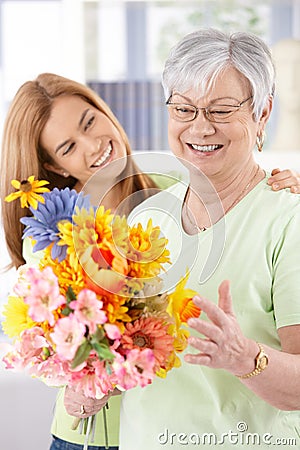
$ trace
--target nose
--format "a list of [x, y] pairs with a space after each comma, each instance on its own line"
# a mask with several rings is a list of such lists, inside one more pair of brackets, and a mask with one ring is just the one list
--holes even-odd
[[92, 155], [100, 152], [101, 141], [99, 138], [92, 136], [88, 135], [84, 135], [86, 136], [83, 136], [80, 143], [80, 147], [81, 147], [85, 154], [89, 154]]
[[190, 122], [190, 131], [191, 133], [199, 135], [199, 134], [204, 135], [211, 135], [215, 133], [215, 128], [214, 123], [208, 120], [206, 116], [205, 110], [201, 109], [200, 108], [196, 117], [193, 121]]

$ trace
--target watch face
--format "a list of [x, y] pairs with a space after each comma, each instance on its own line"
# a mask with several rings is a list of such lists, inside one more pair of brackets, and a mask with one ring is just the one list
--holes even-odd
[[262, 356], [259, 362], [259, 367], [261, 370], [265, 369], [268, 363], [268, 360], [266, 356]]

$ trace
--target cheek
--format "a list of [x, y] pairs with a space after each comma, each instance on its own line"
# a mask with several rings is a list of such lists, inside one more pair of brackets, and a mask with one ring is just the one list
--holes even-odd
[[232, 123], [232, 126], [230, 132], [230, 140], [233, 142], [239, 142], [241, 141], [245, 143], [248, 142], [250, 143], [255, 142], [257, 130], [257, 124], [253, 121], [249, 122], [249, 119], [243, 118], [239, 118], [237, 121]]
[[182, 144], [180, 138], [182, 134], [183, 130], [182, 131], [182, 126], [178, 125], [178, 121], [174, 123], [172, 120], [169, 120], [168, 127], [168, 137], [169, 145], [172, 151], [176, 152], [177, 151], [181, 148]]

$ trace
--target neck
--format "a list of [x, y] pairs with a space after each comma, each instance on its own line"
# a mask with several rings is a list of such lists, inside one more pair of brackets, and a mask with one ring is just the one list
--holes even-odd
[[[245, 187], [257, 169], [257, 164], [251, 155], [244, 163], [241, 167], [235, 168], [211, 175], [207, 176], [203, 175], [199, 176], [199, 172], [191, 175], [190, 181], [190, 185], [195, 192], [199, 192], [205, 200], [205, 203], [210, 204], [220, 200], [224, 203], [233, 196], [237, 196], [241, 190]], [[216, 199], [216, 191], [218, 195]]]
[[264, 173], [253, 159], [253, 163], [249, 162], [235, 173], [227, 174], [221, 178], [217, 177], [213, 177], [209, 180], [199, 176], [191, 177], [191, 182], [189, 191], [186, 199], [187, 215], [189, 223], [194, 222], [198, 229], [205, 227], [206, 228], [215, 223], [237, 204], [257, 183], [263, 179]]
[[118, 205], [120, 201], [121, 197], [121, 189], [118, 183], [114, 184], [111, 180], [106, 183], [102, 180], [93, 179], [91, 178], [87, 184], [83, 185], [78, 181], [74, 187], [77, 192], [83, 191], [84, 195], [89, 195], [91, 204], [97, 207], [98, 206], [103, 205], [106, 209], [110, 209], [113, 213]]

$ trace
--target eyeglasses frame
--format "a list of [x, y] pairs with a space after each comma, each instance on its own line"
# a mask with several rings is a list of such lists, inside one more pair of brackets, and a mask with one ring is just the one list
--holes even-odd
[[[174, 103], [170, 102], [170, 100], [173, 94], [172, 93], [166, 102], [166, 106], [173, 105], [173, 106], [180, 105], [184, 105], [192, 108], [195, 110], [194, 115], [195, 116], [191, 119], [185, 120], [173, 119], [179, 122], [190, 122], [196, 119], [200, 111], [202, 110], [206, 119], [211, 122], [218, 123], [228, 123], [230, 122], [222, 121], [217, 121], [209, 117], [208, 107], [209, 109], [210, 107], [211, 106], [203, 107], [197, 107], [197, 106], [186, 103]], [[242, 101], [237, 105], [224, 105], [219, 104], [211, 105], [212, 106], [227, 106], [235, 109], [229, 117], [230, 117], [234, 114], [248, 101], [252, 98], [253, 98], [253, 94], [246, 99]]]

